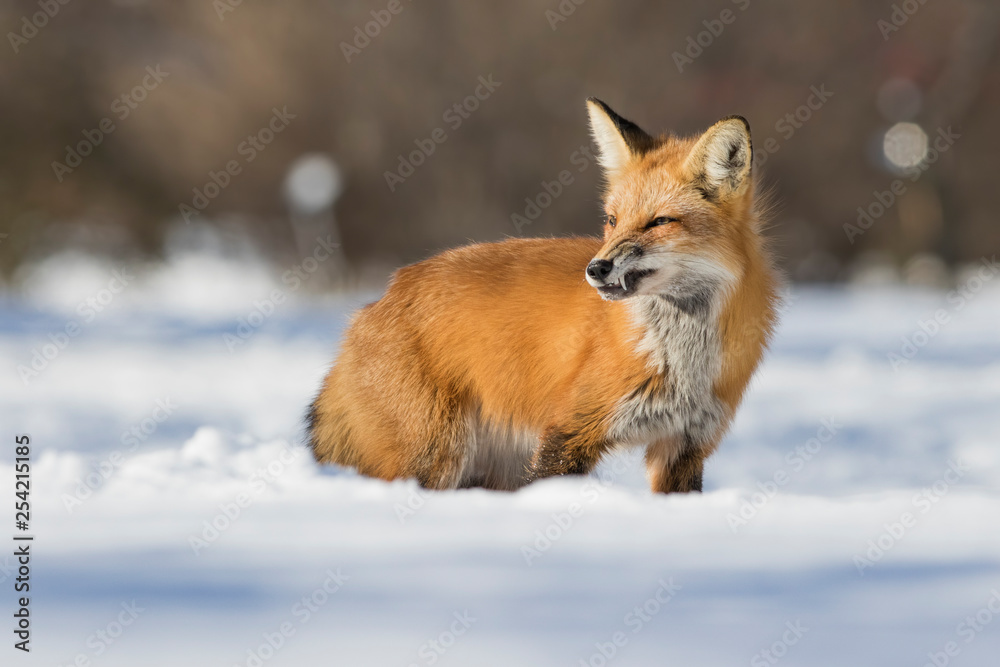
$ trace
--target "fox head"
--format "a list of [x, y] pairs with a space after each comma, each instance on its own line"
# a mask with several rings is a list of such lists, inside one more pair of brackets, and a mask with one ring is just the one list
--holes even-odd
[[604, 197], [604, 245], [586, 268], [586, 279], [605, 299], [615, 300], [644, 295], [659, 295], [684, 303], [706, 303], [714, 293], [738, 281], [759, 243], [751, 176], [752, 148], [749, 125], [743, 117], [733, 116], [720, 120], [699, 137], [651, 136], [595, 98], [587, 100], [592, 135], [598, 148], [598, 160], [604, 170], [607, 185]]

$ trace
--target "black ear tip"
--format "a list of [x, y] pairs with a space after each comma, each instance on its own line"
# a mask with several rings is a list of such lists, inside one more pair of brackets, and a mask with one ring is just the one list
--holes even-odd
[[730, 115], [720, 120], [719, 123], [724, 122], [732, 120], [737, 120], [743, 124], [747, 133], [750, 134], [751, 132], [750, 124], [746, 118], [740, 115]]
[[634, 155], [643, 153], [655, 144], [655, 139], [649, 135], [632, 122], [622, 117], [601, 100], [595, 97], [589, 97], [587, 101], [597, 106], [614, 125], [617, 131]]
[[589, 103], [594, 104], [601, 108], [604, 112], [611, 112], [610, 107], [604, 102], [598, 98], [593, 96], [589, 96], [586, 101]]

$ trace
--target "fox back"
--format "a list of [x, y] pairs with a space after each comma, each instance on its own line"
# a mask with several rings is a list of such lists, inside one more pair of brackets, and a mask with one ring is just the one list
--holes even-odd
[[763, 240], [751, 173], [752, 147], [748, 123], [738, 116], [721, 120], [699, 137], [651, 136], [595, 98], [587, 102], [592, 132], [606, 179], [603, 238], [519, 239], [460, 247], [396, 272], [381, 300], [359, 311], [346, 334], [338, 357], [309, 412], [310, 441], [317, 460], [356, 467], [361, 473], [386, 479], [415, 478], [427, 488], [485, 487], [510, 491], [544, 476], [589, 473], [610, 448], [642, 445], [652, 490], [662, 492], [701, 490], [704, 459], [716, 450], [762, 357], [775, 323], [777, 279]]

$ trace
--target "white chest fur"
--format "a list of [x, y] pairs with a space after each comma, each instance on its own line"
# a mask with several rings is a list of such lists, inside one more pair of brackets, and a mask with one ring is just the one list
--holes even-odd
[[647, 296], [634, 298], [633, 315], [644, 331], [636, 351], [647, 358], [651, 375], [663, 377], [663, 382], [651, 382], [623, 397], [615, 414], [609, 436], [620, 444], [647, 444], [665, 437], [682, 438], [684, 444], [705, 442], [713, 437], [726, 418], [726, 408], [713, 393], [713, 386], [721, 370], [722, 357], [718, 326], [718, 310], [713, 300], [685, 303], [659, 296]]

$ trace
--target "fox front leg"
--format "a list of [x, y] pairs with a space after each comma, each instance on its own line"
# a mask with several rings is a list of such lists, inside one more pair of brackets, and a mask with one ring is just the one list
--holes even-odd
[[704, 461], [713, 451], [715, 447], [704, 447], [688, 442], [686, 438], [678, 437], [660, 440], [650, 445], [646, 453], [647, 472], [652, 492], [657, 493], [685, 493], [702, 491]]

